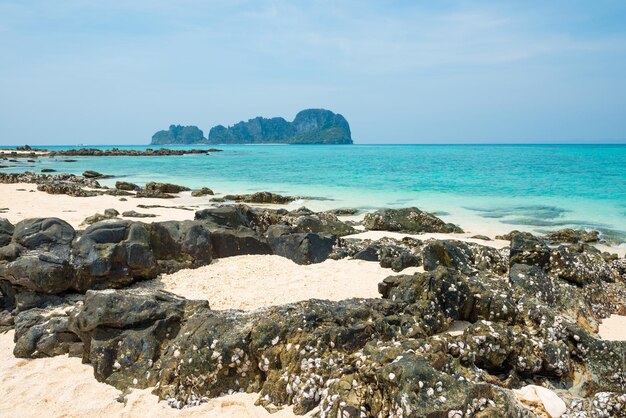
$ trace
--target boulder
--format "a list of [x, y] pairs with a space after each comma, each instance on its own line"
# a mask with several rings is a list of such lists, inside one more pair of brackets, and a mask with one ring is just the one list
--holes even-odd
[[594, 230], [589, 231], [585, 230], [576, 230], [569, 228], [565, 228], [559, 230], [550, 232], [546, 235], [546, 239], [554, 244], [565, 243], [584, 243], [599, 242], [599, 232]]
[[202, 189], [192, 191], [191, 195], [194, 197], [200, 197], [208, 195], [214, 195], [214, 191], [209, 188], [205, 187], [201, 188]]
[[255, 254], [272, 254], [272, 250], [266, 239], [251, 229], [244, 227], [236, 228], [220, 228], [211, 230], [211, 241], [214, 258], [220, 258], [240, 255]]
[[89, 197], [96, 196], [100, 194], [98, 191], [91, 190], [87, 190], [83, 188], [78, 184], [70, 183], [59, 181], [52, 181], [39, 184], [38, 183], [37, 190], [45, 192], [51, 194], [65, 194], [70, 196], [79, 197]]
[[11, 242], [12, 234], [13, 236], [14, 226], [5, 218], [0, 218], [0, 247], [7, 245]]
[[167, 221], [165, 222], [152, 223], [150, 231], [150, 245], [155, 257], [158, 261], [160, 271], [169, 273], [184, 268], [194, 268], [211, 263], [213, 250], [212, 247], [211, 234], [206, 226], [203, 222], [195, 221]]
[[137, 185], [133, 183], [122, 181], [116, 181], [115, 186], [116, 190], [129, 191], [136, 191], [140, 189], [141, 188]]
[[145, 186], [145, 191], [150, 191], [162, 193], [179, 193], [183, 191], [187, 191], [192, 190], [187, 187], [169, 183], [148, 182]]
[[239, 202], [249, 203], [266, 204], [285, 204], [290, 203], [298, 199], [298, 197], [288, 196], [284, 196], [279, 194], [268, 192], [257, 192], [252, 194], [232, 195], [225, 195], [223, 199]]
[[600, 252], [595, 248], [585, 244], [573, 244], [566, 246], [562, 245], [556, 249], [552, 250], [550, 259], [549, 272], [554, 276], [560, 279], [582, 286], [593, 282], [602, 281], [611, 282], [615, 281], [615, 274]]
[[274, 254], [288, 258], [298, 264], [311, 264], [323, 262], [327, 259], [333, 250], [336, 239], [311, 233], [303, 233], [293, 232], [292, 228], [281, 225], [273, 225], [268, 230], [268, 241]]
[[510, 249], [510, 264], [512, 265], [517, 263], [537, 266], [541, 268], [547, 269], [550, 262], [550, 248], [540, 239], [527, 232], [518, 232], [516, 233], [512, 233], [510, 238], [511, 242]]
[[130, 211], [126, 211], [122, 213], [123, 218], [124, 217], [137, 218], [150, 218], [155, 217], [158, 215], [147, 213], [140, 213], [133, 210]]
[[72, 284], [73, 269], [69, 262], [71, 250], [71, 244], [75, 236], [75, 230], [67, 223], [57, 218], [36, 218], [22, 221], [15, 225], [13, 237], [13, 244], [5, 247], [3, 249], [10, 247], [14, 253], [7, 264], [0, 264], [0, 278], [29, 290], [47, 293], [58, 293], [70, 288]]
[[99, 178], [103, 178], [108, 177], [96, 171], [90, 170], [85, 170], [82, 175], [87, 178], [95, 178], [95, 179]]
[[73, 249], [73, 259], [76, 272], [76, 290], [83, 292], [89, 289], [99, 289], [112, 288], [124, 286], [138, 280], [155, 278], [158, 272], [156, 259], [150, 247], [150, 234], [149, 229], [145, 224], [121, 220], [108, 220], [96, 223], [86, 228]]
[[282, 217], [281, 221], [288, 224], [293, 228], [294, 232], [317, 234], [327, 236], [339, 236], [339, 237], [356, 233], [356, 230], [350, 225], [339, 220], [336, 215], [329, 212], [325, 212], [315, 213], [308, 210], [303, 211], [301, 210], [290, 212]]
[[397, 209], [385, 209], [366, 214], [364, 220], [364, 225], [367, 230], [379, 230], [394, 231], [410, 233], [427, 233], [431, 232], [448, 233], [459, 233], [464, 231], [460, 228], [453, 224], [445, 222], [433, 215], [422, 211], [414, 207], [409, 208]]

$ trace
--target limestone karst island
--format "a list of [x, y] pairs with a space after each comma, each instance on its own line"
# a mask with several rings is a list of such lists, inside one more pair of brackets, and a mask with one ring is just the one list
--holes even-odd
[[299, 112], [293, 121], [289, 122], [281, 117], [267, 118], [259, 117], [227, 127], [217, 125], [210, 129], [208, 137], [204, 137], [204, 132], [195, 126], [189, 126], [171, 125], [167, 131], [157, 131], [152, 138], [151, 145], [194, 144], [332, 144], [352, 144], [351, 134], [349, 124], [343, 116], [324, 109], [308, 109]]

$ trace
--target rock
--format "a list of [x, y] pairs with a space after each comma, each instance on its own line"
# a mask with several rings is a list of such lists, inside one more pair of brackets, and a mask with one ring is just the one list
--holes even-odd
[[0, 247], [8, 245], [11, 241], [12, 236], [14, 231], [14, 226], [5, 218], [0, 218]]
[[49, 182], [47, 183], [42, 183], [37, 186], [37, 190], [45, 192], [51, 194], [65, 194], [70, 196], [79, 197], [90, 197], [99, 195], [98, 191], [86, 190], [76, 184], [61, 182]]
[[475, 235], [470, 238], [477, 239], [478, 239], [486, 241], [491, 241], [491, 238], [487, 237], [489, 236], [481, 235]]
[[187, 191], [191, 190], [187, 187], [173, 184], [169, 183], [164, 183], [148, 182], [145, 186], [145, 190], [150, 191], [162, 193], [179, 193], [183, 191]]
[[14, 285], [20, 286], [26, 289], [46, 293], [59, 293], [71, 287], [73, 270], [69, 262], [71, 247], [75, 234], [74, 230], [68, 223], [56, 218], [37, 218], [21, 221], [15, 227], [13, 238], [13, 249], [16, 253], [11, 261], [5, 264], [0, 264], [0, 279], [7, 280]]
[[197, 221], [169, 221], [155, 223], [151, 224], [150, 239], [150, 244], [155, 257], [158, 261], [160, 271], [168, 273], [172, 272], [185, 268], [194, 268], [211, 263], [213, 253], [212, 248], [211, 234], [207, 228], [205, 223]]
[[328, 212], [333, 214], [337, 216], [351, 216], [356, 215], [360, 213], [359, 209], [351, 208], [341, 208], [339, 209], [335, 209], [328, 211]]
[[394, 272], [399, 272], [409, 267], [416, 267], [422, 265], [422, 259], [415, 255], [411, 254], [407, 252], [402, 252], [397, 255], [393, 256], [387, 256], [384, 248], [381, 252], [380, 265], [385, 268], [391, 268]]
[[219, 258], [228, 257], [237, 255], [258, 254], [272, 254], [272, 250], [266, 239], [249, 228], [240, 227], [238, 228], [219, 228], [211, 231], [211, 240], [214, 257]]
[[57, 170], [48, 168], [44, 168], [40, 170], [42, 174], [43, 173], [48, 173], [57, 172], [55, 171]]
[[529, 233], [523, 232], [516, 233], [511, 233], [510, 258], [511, 265], [518, 263], [537, 266], [546, 269], [550, 262], [550, 250], [546, 244], [543, 241]]
[[123, 181], [116, 181], [115, 186], [116, 190], [131, 191], [136, 191], [140, 189], [140, 187], [136, 184]]
[[551, 252], [549, 269], [550, 273], [556, 277], [578, 285], [585, 285], [595, 281], [602, 281], [611, 282], [615, 281], [615, 275], [610, 266], [599, 251], [593, 247], [584, 244], [578, 245], [560, 246]]
[[116, 148], [106, 149], [84, 148], [77, 149], [71, 149], [60, 151], [50, 151], [44, 155], [52, 157], [57, 156], [82, 156], [97, 157], [120, 156], [131, 156], [135, 157], [148, 156], [178, 156], [192, 154], [207, 154], [213, 152], [220, 152], [221, 150], [212, 148], [206, 149], [181, 149], [161, 148], [157, 149], [147, 148], [144, 150], [122, 149]]
[[146, 218], [155, 217], [158, 215], [147, 213], [140, 213], [133, 210], [130, 211], [126, 211], [122, 213], [123, 218], [124, 217], [139, 218]]
[[282, 118], [273, 118], [269, 119], [260, 117], [240, 122], [228, 128], [221, 125], [211, 128], [207, 142], [217, 144], [278, 143], [305, 144], [351, 144], [352, 142], [349, 124], [343, 116], [324, 109], [307, 109], [298, 113], [293, 122], [289, 122]]
[[339, 237], [356, 233], [356, 230], [351, 226], [339, 220], [336, 215], [327, 212], [314, 213], [309, 211], [303, 213], [298, 211], [290, 212], [282, 217], [281, 221], [288, 224], [293, 228], [294, 232], [311, 233], [327, 236], [339, 236]]
[[31, 358], [49, 357], [66, 354], [79, 357], [83, 355], [83, 344], [79, 337], [68, 329], [69, 321], [69, 315], [75, 310], [75, 304], [65, 303], [46, 308], [34, 308], [20, 312], [15, 319], [15, 340], [16, 344], [13, 353], [16, 357]]
[[235, 195], [226, 195], [223, 197], [225, 200], [229, 200], [239, 202], [249, 203], [266, 204], [284, 204], [289, 203], [295, 201], [299, 197], [288, 196], [284, 196], [277, 194], [269, 192], [258, 192], [253, 194]]
[[450, 267], [460, 271], [469, 272], [474, 264], [474, 259], [473, 254], [469, 246], [465, 243], [458, 241], [447, 241], [431, 240], [424, 246], [423, 253], [423, 264], [425, 270], [434, 270], [440, 266]]
[[200, 210], [195, 213], [195, 220], [200, 220], [211, 224], [215, 227], [226, 227], [230, 228], [249, 227], [250, 225], [247, 215], [250, 211], [248, 207], [243, 205], [241, 206], [224, 206], [216, 207]]
[[599, 232], [597, 231], [576, 230], [569, 228], [565, 228], [555, 231], [553, 231], [547, 234], [546, 237], [550, 242], [555, 244], [562, 243], [582, 243], [599, 242]]
[[560, 299], [559, 287], [555, 280], [551, 277], [540, 267], [523, 264], [513, 264], [510, 269], [509, 276], [510, 282], [523, 292], [532, 295], [542, 302], [554, 307]]
[[214, 191], [209, 188], [205, 187], [201, 188], [202, 189], [192, 191], [191, 195], [194, 197], [200, 197], [208, 195], [214, 195]]
[[75, 269], [76, 282], [74, 289], [83, 292], [89, 289], [104, 289], [124, 286], [139, 280], [155, 278], [158, 272], [157, 262], [150, 247], [150, 233], [148, 228], [145, 224], [121, 220], [106, 220], [94, 224], [86, 228], [73, 249], [73, 258]]
[[331, 253], [336, 240], [333, 238], [326, 237], [311, 233], [294, 233], [290, 227], [279, 225], [272, 225], [268, 230], [268, 241], [274, 254], [288, 258], [298, 264], [310, 264], [319, 263], [326, 260]]
[[82, 224], [89, 225], [99, 222], [103, 220], [115, 218], [119, 215], [119, 213], [116, 209], [109, 208], [104, 211], [104, 214], [97, 213], [93, 215], [86, 218], [85, 219], [82, 223]]
[[104, 215], [109, 218], [113, 218], [119, 216], [120, 212], [113, 208], [112, 208], [105, 209], [104, 214]]
[[87, 170], [83, 172], [83, 176], [87, 178], [105, 178], [110, 176], [106, 176], [98, 172], [91, 170]]
[[141, 189], [136, 192], [135, 197], [138, 198], [162, 198], [167, 199], [174, 198], [175, 196], [155, 190], [149, 190]]
[[413, 207], [414, 208], [394, 209], [386, 209], [366, 214], [364, 220], [364, 225], [367, 230], [382, 230], [412, 233], [434, 232], [449, 233], [456, 233], [463, 232], [461, 228], [453, 224], [447, 224], [440, 219], [430, 214]]

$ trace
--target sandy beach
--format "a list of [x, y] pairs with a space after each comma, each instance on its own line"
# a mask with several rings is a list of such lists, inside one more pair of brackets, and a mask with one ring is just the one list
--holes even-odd
[[[285, 408], [273, 414], [255, 404], [259, 394], [238, 393], [213, 399], [199, 406], [180, 410], [173, 409], [150, 393], [150, 389], [135, 389], [125, 394], [111, 386], [96, 381], [93, 376], [93, 369], [76, 358], [62, 356], [40, 359], [18, 359], [13, 356], [13, 331], [0, 335], [0, 391], [12, 402], [0, 404], [0, 415], [31, 417], [44, 415], [64, 417], [145, 416], [183, 417], [192, 416], [221, 417], [295, 417], [291, 408]], [[132, 288], [167, 291], [191, 299], [208, 300], [212, 310], [240, 309], [251, 311], [311, 299], [322, 299], [336, 301], [353, 298], [379, 298], [378, 285], [383, 279], [396, 273], [373, 262], [353, 259], [327, 260], [317, 264], [299, 265], [286, 258], [275, 255], [242, 255], [213, 260], [211, 264], [194, 269], [185, 269], [134, 284]], [[23, 219], [38, 217], [60, 217], [76, 228], [84, 228], [83, 218], [112, 207], [120, 212], [131, 210], [158, 215], [154, 218], [140, 219], [144, 222], [193, 219], [196, 210], [214, 205], [205, 198], [195, 198], [184, 192], [173, 199], [142, 199], [128, 198], [125, 202], [114, 196], [100, 196], [80, 198], [63, 195], [52, 195], [37, 191], [34, 184], [1, 184], [0, 189], [0, 206], [3, 216], [16, 223]], [[477, 232], [411, 234], [383, 231], [363, 231], [345, 238], [375, 240], [385, 237], [393, 238], [416, 237], [420, 239], [453, 239], [500, 249], [507, 247], [510, 242], [496, 239], [493, 231], [486, 233], [492, 240], [472, 238]], [[613, 315], [601, 323], [598, 338], [615, 341], [626, 341], [626, 317]], [[460, 320], [449, 329], [450, 335], [459, 335], [471, 324]], [[411, 267], [403, 270], [402, 275], [424, 271], [422, 267]], [[171, 208], [138, 208], [138, 204], [171, 206]], [[361, 215], [343, 218], [354, 220], [363, 219]]]

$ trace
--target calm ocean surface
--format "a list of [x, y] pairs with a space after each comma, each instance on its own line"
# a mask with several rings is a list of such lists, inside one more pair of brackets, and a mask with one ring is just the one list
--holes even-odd
[[[44, 168], [79, 174], [88, 169], [117, 176], [101, 183], [112, 185], [117, 179], [141, 183], [153, 180], [177, 183], [193, 187], [207, 186], [219, 193], [236, 193], [266, 190], [274, 192], [332, 199], [298, 202], [314, 209], [334, 207], [368, 208], [417, 206], [425, 210], [439, 212], [442, 218], [459, 224], [466, 229], [500, 231], [519, 229], [538, 231], [563, 227], [585, 227], [600, 229], [608, 240], [626, 242], [626, 145], [377, 145], [321, 146], [217, 146], [224, 152], [207, 155], [191, 155], [179, 157], [73, 157], [77, 162], [63, 162], [63, 158], [42, 158], [36, 163], [15, 163], [3, 172], [38, 171]], [[121, 148], [143, 149], [148, 147], [134, 146]], [[46, 147], [50, 149], [64, 149], [70, 147]]]

